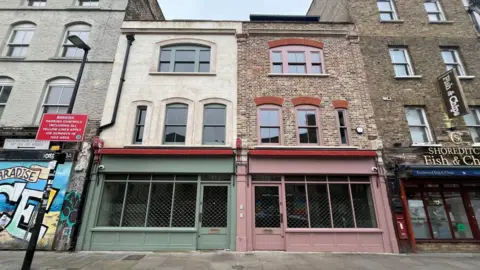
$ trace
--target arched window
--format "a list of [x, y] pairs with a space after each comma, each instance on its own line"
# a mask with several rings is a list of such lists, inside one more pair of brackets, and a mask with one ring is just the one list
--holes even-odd
[[186, 134], [188, 111], [188, 105], [181, 103], [176, 103], [172, 104], [168, 104], [166, 110], [165, 124], [164, 133], [164, 137], [163, 142], [166, 144], [185, 144], [186, 138]]
[[258, 107], [258, 116], [259, 138], [259, 144], [280, 144], [281, 140], [281, 109], [279, 106], [271, 105], [262, 105]]
[[2, 116], [9, 97], [13, 87], [14, 80], [6, 77], [0, 77], [0, 120]]
[[299, 144], [305, 144], [318, 145], [320, 140], [319, 131], [318, 125], [319, 125], [318, 113], [318, 109], [312, 106], [296, 106], [297, 124], [297, 138]]
[[43, 113], [67, 113], [68, 107], [71, 100], [75, 81], [70, 79], [55, 79], [57, 80], [50, 81], [47, 86], [47, 90], [41, 108], [39, 115], [38, 120], [40, 120]]
[[203, 144], [208, 145], [221, 145], [225, 144], [226, 134], [226, 106], [222, 104], [208, 104], [204, 106], [203, 134]]
[[158, 70], [160, 72], [179, 72], [183, 73], [200, 72], [210, 72], [211, 48], [207, 46], [182, 44], [183, 45], [173, 45], [162, 47], [160, 53], [160, 60]]
[[271, 64], [271, 72], [275, 74], [325, 74], [324, 58], [322, 49], [316, 47], [297, 45], [293, 45], [289, 46], [283, 46], [271, 48], [270, 52]]
[[24, 23], [22, 24], [18, 24], [13, 27], [12, 33], [8, 41], [6, 55], [12, 57], [17, 57], [21, 58], [26, 57], [30, 43], [33, 37], [37, 25], [30, 23]]
[[65, 33], [63, 40], [61, 52], [61, 57], [72, 58], [82, 58], [84, 53], [83, 49], [78, 48], [68, 40], [68, 36], [75, 35], [82, 39], [87, 44], [91, 27], [86, 24], [76, 24], [68, 27]]

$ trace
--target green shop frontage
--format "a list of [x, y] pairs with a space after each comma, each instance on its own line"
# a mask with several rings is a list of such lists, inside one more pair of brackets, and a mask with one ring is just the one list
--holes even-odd
[[161, 155], [154, 151], [147, 155], [129, 154], [104, 154], [117, 152], [103, 149], [97, 172], [90, 180], [82, 227], [77, 243], [77, 250], [106, 251], [177, 251], [200, 250], [234, 250], [236, 245], [235, 241], [236, 231], [236, 194], [233, 150], [189, 151], [173, 154], [160, 151]]

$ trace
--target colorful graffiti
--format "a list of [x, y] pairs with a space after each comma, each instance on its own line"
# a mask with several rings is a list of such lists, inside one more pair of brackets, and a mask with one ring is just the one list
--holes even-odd
[[[35, 218], [38, 205], [39, 206], [46, 184], [49, 171], [48, 166], [48, 162], [0, 162], [0, 249], [25, 249], [31, 236], [30, 229], [33, 225]], [[43, 220], [38, 244], [38, 248], [47, 250], [51, 249], [54, 239], [55, 233], [59, 219], [72, 166], [71, 162], [59, 166], [53, 184], [53, 188], [50, 194], [47, 206], [47, 211]]]
[[81, 200], [81, 194], [76, 191], [71, 191], [66, 194], [64, 201], [63, 209], [62, 209], [59, 222], [59, 228], [62, 228], [62, 230], [65, 228], [69, 228], [69, 229], [73, 228], [76, 224], [80, 202]]

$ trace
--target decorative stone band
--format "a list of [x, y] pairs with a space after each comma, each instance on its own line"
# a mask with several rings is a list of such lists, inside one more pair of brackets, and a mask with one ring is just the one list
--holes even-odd
[[269, 96], [265, 96], [263, 97], [256, 97], [255, 99], [255, 103], [257, 106], [269, 104], [275, 105], [282, 106], [285, 100], [283, 99], [285, 98]]
[[308, 39], [304, 39], [292, 38], [290, 39], [286, 39], [276, 40], [268, 42], [269, 48], [274, 48], [282, 46], [290, 46], [294, 45], [307, 46], [316, 48], [323, 49], [324, 45], [324, 43], [322, 42]]

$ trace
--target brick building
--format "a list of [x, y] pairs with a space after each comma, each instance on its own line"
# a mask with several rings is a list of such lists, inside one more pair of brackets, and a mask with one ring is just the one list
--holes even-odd
[[243, 22], [243, 34], [238, 36], [238, 145], [244, 149], [238, 150], [237, 177], [238, 222], [237, 229], [237, 250], [337, 251], [398, 252], [386, 194], [385, 180], [376, 170], [376, 149], [380, 144], [368, 93], [358, 37], [353, 23], [319, 23], [319, 18], [314, 16], [274, 16], [252, 15], [249, 22]]
[[[308, 15], [319, 15], [323, 22], [351, 21], [357, 27], [362, 58], [365, 66], [367, 91], [370, 96], [376, 122], [383, 146], [383, 161], [390, 184], [389, 193], [396, 219], [395, 223], [401, 251], [480, 251], [480, 246], [474, 242], [480, 240], [480, 183], [476, 177], [478, 173], [478, 133], [480, 96], [479, 91], [480, 60], [478, 35], [475, 26], [477, 13], [464, 7], [469, 1], [379, 0], [335, 1], [325, 0], [313, 0]], [[472, 112], [462, 117], [449, 118], [444, 99], [438, 89], [436, 79], [447, 70], [455, 69], [464, 92], [466, 102]], [[403, 224], [408, 228], [402, 231]], [[456, 163], [457, 158], [463, 162]]]
[[[97, 132], [103, 108], [110, 75], [112, 70], [115, 52], [122, 22], [131, 19], [155, 20], [164, 18], [155, 0], [130, 1], [126, 0], [78, 0], [73, 1], [57, 0], [9, 0], [0, 2], [0, 38], [2, 42], [0, 46], [0, 167], [2, 171], [21, 169], [34, 174], [34, 178], [27, 180], [18, 175], [13, 174], [5, 175], [0, 182], [0, 249], [25, 249], [30, 238], [35, 215], [44, 189], [49, 170], [47, 164], [53, 157], [53, 152], [48, 148], [55, 143], [47, 142], [38, 142], [34, 140], [43, 113], [65, 113], [69, 104], [83, 55], [83, 50], [75, 47], [67, 39], [68, 35], [77, 35], [91, 47], [73, 110], [74, 113], [84, 113], [89, 115], [88, 131], [82, 144], [67, 144], [65, 148], [67, 153], [67, 162], [59, 167], [53, 185], [55, 191], [51, 193], [52, 200], [48, 207], [42, 226], [38, 248], [49, 250], [67, 250], [74, 246], [73, 240], [78, 232], [85, 186], [89, 173], [89, 162], [92, 156], [91, 141]], [[126, 13], [127, 7], [132, 8]]]

